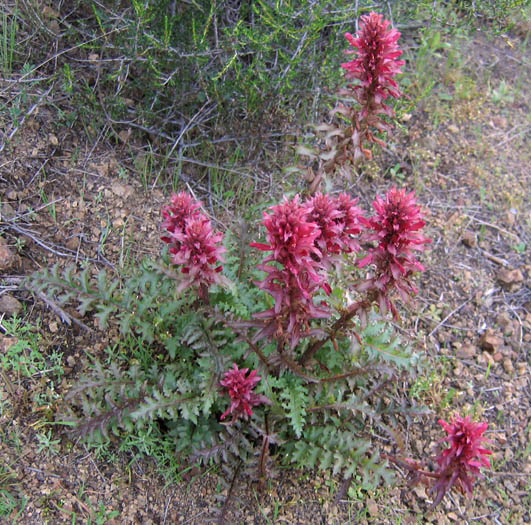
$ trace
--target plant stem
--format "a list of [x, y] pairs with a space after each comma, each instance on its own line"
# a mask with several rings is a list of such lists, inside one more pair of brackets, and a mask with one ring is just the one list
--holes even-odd
[[334, 323], [329, 334], [326, 338], [314, 342], [303, 354], [299, 361], [301, 366], [305, 366], [307, 363], [327, 341], [335, 337], [338, 332], [341, 331], [356, 314], [358, 310], [366, 305], [366, 301], [358, 301], [350, 306], [347, 311], [343, 313], [341, 317]]

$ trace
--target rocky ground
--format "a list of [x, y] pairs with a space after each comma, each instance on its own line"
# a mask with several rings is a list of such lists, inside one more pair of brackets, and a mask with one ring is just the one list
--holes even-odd
[[[370, 495], [353, 490], [337, 503], [338, 481], [310, 472], [281, 471], [263, 491], [248, 485], [238, 486], [228, 518], [228, 523], [473, 523], [518, 524], [531, 522], [531, 430], [529, 349], [531, 341], [531, 247], [529, 57], [522, 35], [491, 39], [479, 32], [467, 40], [465, 54], [476, 68], [440, 72], [443, 91], [428, 97], [404, 117], [396, 148], [383, 154], [386, 166], [400, 166], [394, 172], [382, 170], [382, 164], [370, 164], [355, 181], [336, 181], [361, 199], [366, 208], [377, 193], [395, 183], [414, 189], [428, 216], [428, 235], [434, 240], [423, 261], [428, 270], [420, 277], [416, 311], [406, 322], [430, 361], [423, 381], [415, 382], [415, 395], [434, 412], [405, 430], [412, 457], [430, 456], [443, 433], [436, 421], [458, 411], [489, 422], [490, 449], [494, 450], [493, 469], [479, 482], [473, 501], [453, 492], [431, 515], [422, 517], [431, 500], [422, 488], [383, 487]], [[16, 311], [26, 323], [40, 323], [40, 347], [45, 354], [61, 353], [65, 374], [57, 385], [43, 374], [27, 379], [12, 370], [2, 370], [0, 432], [0, 508], [5, 508], [11, 495], [15, 504], [4, 521], [31, 524], [51, 523], [162, 523], [207, 524], [225, 494], [213, 473], [189, 472], [182, 483], [165, 485], [153, 462], [116, 453], [114, 461], [104, 460], [81, 442], [72, 442], [49, 424], [62, 397], [79, 373], [80, 360], [86, 350], [96, 355], [118, 335], [111, 331], [101, 337], [76, 325], [66, 326], [40, 297], [33, 297], [21, 286], [24, 276], [41, 267], [90, 259], [103, 266], [118, 267], [159, 251], [160, 210], [170, 189], [140, 181], [128, 162], [131, 149], [106, 143], [88, 143], [77, 131], [56, 125], [56, 107], [43, 103], [24, 123], [0, 157], [1, 229], [0, 254], [2, 328]], [[0, 352], [5, 356], [17, 339], [6, 334], [0, 337]], [[93, 328], [93, 320], [82, 319]]]

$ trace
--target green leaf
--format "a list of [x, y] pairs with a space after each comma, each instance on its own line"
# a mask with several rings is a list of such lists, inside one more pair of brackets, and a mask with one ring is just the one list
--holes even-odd
[[303, 432], [306, 414], [306, 408], [308, 405], [308, 393], [306, 388], [302, 383], [301, 379], [292, 376], [288, 384], [288, 388], [284, 389], [280, 394], [280, 397], [283, 401], [282, 406], [287, 410], [287, 414], [297, 437], [300, 438]]

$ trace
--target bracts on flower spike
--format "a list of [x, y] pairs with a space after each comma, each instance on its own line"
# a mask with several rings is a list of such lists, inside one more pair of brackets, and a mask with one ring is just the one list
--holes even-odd
[[348, 49], [346, 53], [357, 53], [357, 58], [341, 65], [346, 71], [346, 79], [358, 80], [356, 84], [352, 84], [338, 92], [340, 96], [353, 97], [361, 107], [359, 111], [340, 102], [331, 114], [340, 113], [352, 122], [351, 144], [354, 163], [364, 156], [369, 159], [373, 156], [371, 152], [363, 146], [365, 141], [385, 144], [372, 133], [371, 128], [381, 131], [390, 129], [389, 125], [380, 118], [381, 113], [390, 117], [394, 116], [394, 111], [382, 101], [390, 97], [399, 98], [402, 94], [394, 77], [401, 72], [401, 66], [406, 63], [402, 60], [398, 60], [402, 53], [397, 44], [400, 34], [396, 29], [389, 29], [390, 22], [383, 19], [383, 15], [372, 12], [361, 17], [361, 28], [355, 37], [347, 32], [345, 36], [354, 49]]
[[438, 421], [446, 431], [448, 435], [440, 441], [447, 441], [449, 446], [440, 452], [434, 459], [438, 465], [434, 472], [427, 471], [422, 463], [415, 461], [410, 458], [400, 459], [386, 454], [383, 456], [408, 472], [409, 486], [414, 486], [421, 483], [427, 486], [431, 485], [430, 492], [435, 495], [430, 510], [437, 506], [448, 491], [455, 487], [471, 498], [475, 480], [481, 476], [480, 468], [490, 467], [490, 463], [486, 456], [491, 455], [492, 451], [482, 447], [483, 442], [488, 442], [483, 436], [488, 427], [487, 422], [477, 423], [471, 421], [469, 417], [456, 416], [448, 423], [442, 419]]
[[331, 266], [342, 264], [341, 254], [357, 252], [360, 248], [357, 238], [362, 228], [360, 220], [362, 212], [356, 205], [357, 201], [344, 193], [334, 197], [319, 193], [306, 202], [301, 203], [298, 196], [270, 208], [271, 213], [264, 213], [263, 223], [267, 230], [267, 243], [251, 243], [252, 247], [271, 252], [258, 268], [267, 273], [263, 281], [256, 283], [258, 287], [270, 294], [276, 302], [272, 308], [254, 315], [255, 320], [241, 323], [240, 326], [255, 327], [259, 329], [253, 338], [255, 342], [263, 338], [278, 341], [282, 347], [285, 343], [292, 349], [296, 347], [301, 338], [326, 334], [321, 329], [311, 326], [311, 320], [330, 317], [330, 311], [325, 303], [315, 304], [314, 299], [320, 290], [330, 295], [331, 289], [326, 279], [326, 272]]
[[446, 492], [454, 486], [471, 497], [475, 479], [481, 476], [480, 468], [490, 467], [490, 463], [486, 456], [491, 455], [492, 451], [482, 447], [483, 442], [488, 441], [482, 436], [488, 427], [488, 423], [474, 423], [468, 416], [464, 418], [457, 416], [448, 423], [442, 419], [438, 421], [449, 435], [441, 441], [447, 441], [450, 447], [445, 449], [435, 458], [438, 465], [435, 475], [436, 480], [431, 490], [435, 495], [433, 506], [437, 505], [442, 499]]
[[260, 381], [261, 377], [257, 375], [257, 370], [252, 370], [246, 378], [249, 368], [241, 369], [234, 363], [233, 368], [226, 372], [223, 379], [220, 383], [228, 393], [231, 401], [229, 408], [220, 416], [222, 421], [230, 414], [232, 414], [232, 419], [230, 423], [232, 423], [242, 416], [245, 419], [253, 415], [252, 407], [262, 404], [271, 404], [270, 399], [261, 394], [256, 394], [253, 390]]
[[357, 289], [361, 292], [369, 292], [375, 297], [383, 314], [390, 310], [396, 318], [399, 314], [391, 300], [392, 293], [396, 291], [404, 301], [408, 300], [410, 295], [418, 292], [410, 280], [412, 273], [425, 270], [414, 255], [414, 251], [423, 251], [424, 245], [432, 241], [419, 233], [425, 224], [422, 213], [415, 200], [414, 191], [408, 194], [405, 189], [399, 190], [393, 187], [383, 198], [379, 197], [374, 201], [373, 206], [376, 213], [371, 219], [361, 217], [360, 221], [372, 232], [364, 234], [363, 241], [377, 241], [377, 246], [370, 249], [367, 256], [358, 261], [358, 266], [362, 268], [369, 267], [369, 272], [365, 280], [358, 284]]
[[214, 284], [225, 284], [226, 280], [221, 274], [223, 267], [218, 263], [223, 262], [222, 254], [226, 251], [222, 245], [223, 233], [214, 231], [210, 219], [201, 210], [201, 202], [195, 200], [185, 192], [172, 195], [171, 204], [162, 209], [164, 220], [162, 227], [168, 232], [160, 238], [168, 244], [172, 263], [180, 267], [181, 273], [178, 286], [178, 292], [191, 287], [197, 288], [200, 297], [203, 301], [208, 302], [208, 287]]

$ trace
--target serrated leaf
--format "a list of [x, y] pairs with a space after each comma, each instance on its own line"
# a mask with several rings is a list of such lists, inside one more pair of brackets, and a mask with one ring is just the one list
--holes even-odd
[[308, 404], [308, 394], [305, 386], [301, 384], [300, 379], [296, 378], [293, 378], [289, 383], [289, 388], [282, 391], [280, 396], [283, 401], [282, 405], [287, 410], [287, 414], [297, 437], [300, 438], [303, 432], [306, 414], [306, 408]]
[[113, 305], [97, 305], [98, 313], [94, 315], [99, 321], [99, 325], [101, 329], [105, 329], [108, 324], [108, 319], [111, 313], [113, 313], [117, 308]]

